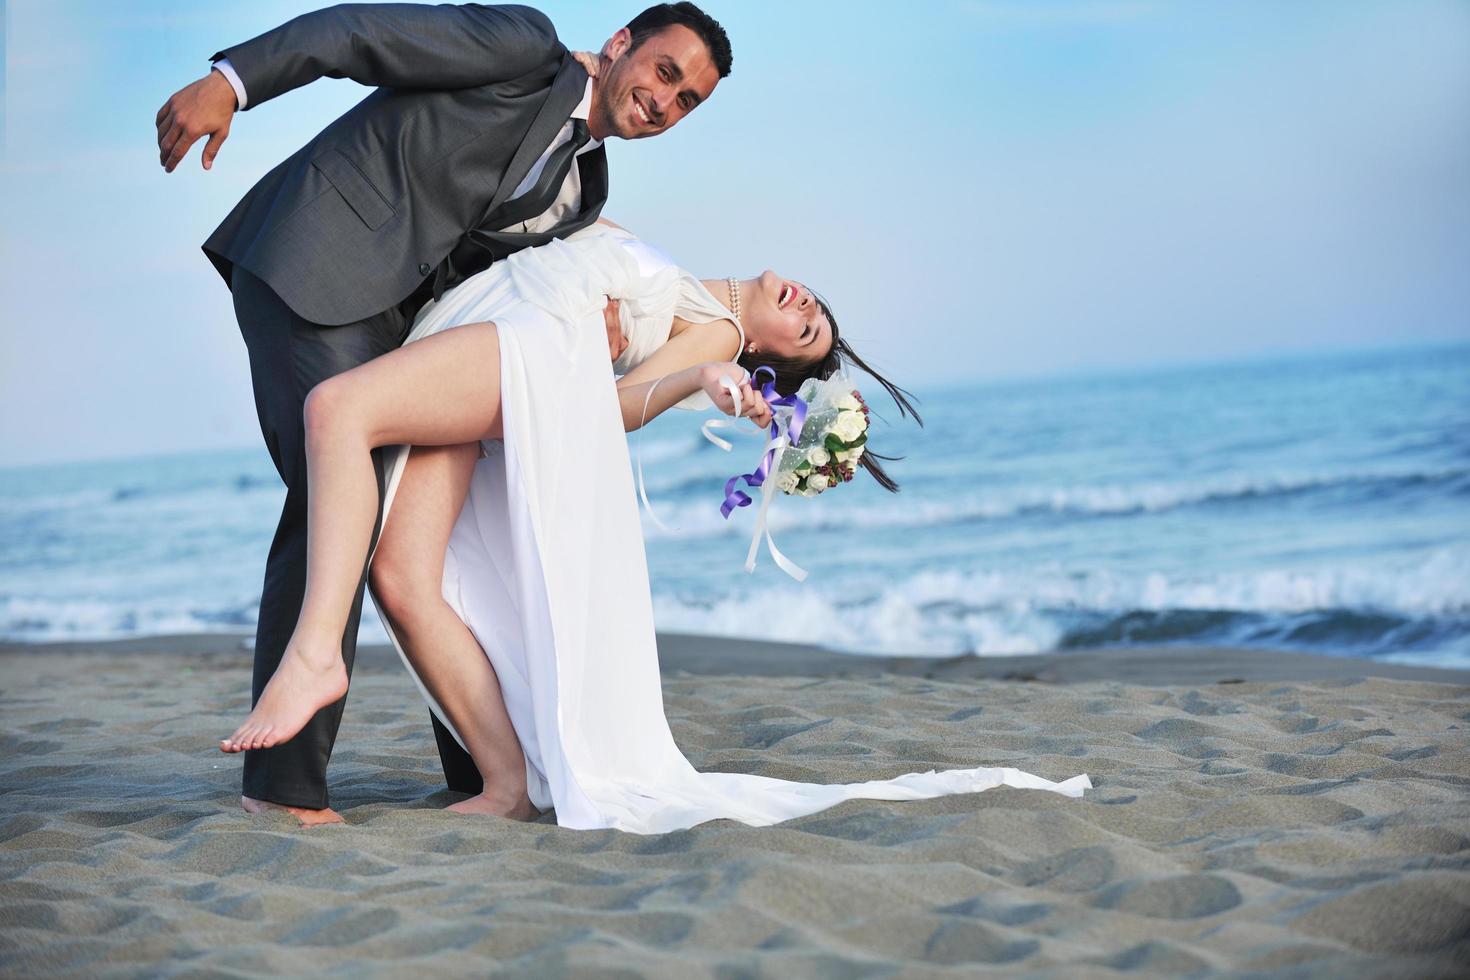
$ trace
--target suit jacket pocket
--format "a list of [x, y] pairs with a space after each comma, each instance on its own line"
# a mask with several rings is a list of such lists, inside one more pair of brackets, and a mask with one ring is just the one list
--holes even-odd
[[322, 173], [369, 229], [376, 229], [394, 215], [394, 209], [377, 189], [349, 158], [336, 149], [327, 149], [320, 155], [312, 159], [312, 164]]

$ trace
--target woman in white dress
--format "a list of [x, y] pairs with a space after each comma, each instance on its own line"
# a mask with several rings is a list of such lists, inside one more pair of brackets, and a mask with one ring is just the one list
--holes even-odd
[[[560, 826], [658, 833], [724, 817], [759, 826], [810, 813], [850, 798], [913, 799], [1013, 785], [1079, 795], [1091, 785], [1084, 774], [1057, 784], [1007, 767], [932, 771], [857, 784], [805, 784], [749, 774], [698, 773], [676, 747], [663, 711], [651, 597], [625, 434], [672, 406], [710, 405], [765, 426], [772, 413], [740, 362], [775, 363], [782, 395], [804, 376], [829, 376], [845, 359], [867, 369], [838, 336], [830, 312], [805, 286], [767, 272], [753, 279], [700, 281], [620, 228], [605, 225], [515, 254], [459, 285], [420, 316], [404, 347], [319, 384], [307, 398], [305, 416], [310, 501], [307, 585], [301, 617], [280, 665], [249, 718], [220, 748], [228, 752], [270, 747], [292, 737], [317, 709], [344, 696], [347, 678], [338, 643], [366, 559], [389, 634], [434, 712], [472, 757], [484, 780], [484, 792], [452, 808], [526, 819], [553, 808]], [[378, 496], [370, 451], [389, 444], [402, 446], [390, 471], [382, 534], [370, 555]], [[609, 296], [618, 299], [626, 347], [611, 366], [602, 310]], [[892, 490], [894, 486], [868, 452], [859, 462]], [[878, 378], [903, 410], [913, 410], [898, 388]], [[721, 378], [737, 381], [735, 403]]]

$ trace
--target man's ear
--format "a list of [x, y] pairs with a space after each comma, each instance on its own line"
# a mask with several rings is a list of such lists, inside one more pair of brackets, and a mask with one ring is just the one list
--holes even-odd
[[620, 29], [606, 41], [600, 52], [601, 57], [609, 63], [615, 61], [628, 51], [631, 46], [632, 39], [630, 31], [625, 27]]

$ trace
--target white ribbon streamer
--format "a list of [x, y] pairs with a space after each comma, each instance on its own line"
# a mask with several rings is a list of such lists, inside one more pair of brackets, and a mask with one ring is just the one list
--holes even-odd
[[[761, 498], [753, 534], [745, 565], [747, 573], [753, 573], [760, 540], [764, 533], [768, 551], [777, 567], [798, 582], [804, 581], [808, 573], [778, 549], [769, 530], [768, 513], [775, 489], [776, 473], [782, 451], [789, 443], [789, 429], [784, 425], [779, 436], [769, 439], [762, 451], [762, 458], [774, 448], [773, 465], [761, 488]], [[654, 391], [662, 377], [651, 385], [646, 395], [641, 417], [635, 454], [639, 497], [645, 510], [655, 525], [666, 532], [675, 533], [679, 528], [670, 528], [661, 521], [653, 509], [647, 493], [642, 460], [643, 429], [647, 420], [647, 409]], [[732, 444], [714, 433], [714, 429], [734, 429], [737, 423], [730, 419], [707, 419], [700, 427], [705, 438], [727, 452], [732, 450]], [[721, 375], [718, 382], [730, 395], [732, 406], [742, 405], [737, 383], [727, 375]], [[737, 430], [751, 435], [764, 436], [764, 431]]]
[[[643, 431], [647, 421], [647, 409], [654, 390], [667, 375], [655, 380], [648, 390], [642, 410], [635, 454], [639, 497], [645, 510], [655, 525], [666, 532], [675, 533], [680, 529], [666, 526], [653, 510], [647, 493], [642, 460]], [[712, 428], [734, 427], [733, 420], [709, 419], [701, 427], [701, 431], [707, 439], [727, 452], [731, 451], [733, 445], [710, 432]], [[728, 375], [721, 375], [719, 382], [731, 396], [732, 406], [742, 404], [738, 386]], [[765, 433], [757, 432], [759, 436]]]
[[644, 427], [647, 419], [647, 408], [653, 392], [666, 375], [655, 380], [647, 392], [641, 416], [636, 451], [636, 460], [638, 487], [638, 492], [644, 508], [656, 526], [668, 533], [676, 533], [679, 529], [669, 527], [662, 522], [654, 511], [647, 494], [641, 453]]
[[[763, 532], [769, 552], [777, 567], [797, 581], [804, 581], [808, 573], [785, 556], [775, 545], [768, 526], [768, 510], [775, 491], [776, 474], [774, 465], [762, 485], [761, 501], [757, 514], [755, 528], [746, 559], [745, 570], [749, 573], [753, 573], [760, 540]], [[788, 435], [784, 430], [781, 435], [769, 443], [767, 449], [774, 447], [777, 451], [775, 459], [779, 463], [781, 452], [788, 443]]]

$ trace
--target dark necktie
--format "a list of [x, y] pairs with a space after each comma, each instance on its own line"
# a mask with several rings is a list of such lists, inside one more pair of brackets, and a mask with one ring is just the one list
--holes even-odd
[[518, 222], [526, 221], [543, 213], [554, 203], [570, 171], [575, 153], [589, 142], [590, 136], [585, 119], [572, 119], [572, 137], [553, 151], [549, 156], [535, 183], [525, 194], [505, 202], [485, 219], [479, 226], [486, 230], [498, 231]]
[[571, 168], [576, 154], [591, 138], [585, 120], [573, 118], [571, 138], [550, 153], [535, 183], [525, 194], [504, 202], [482, 220], [479, 226], [472, 228], [440, 266], [433, 278], [433, 297], [438, 300], [452, 278], [457, 279], [474, 264], [475, 259], [488, 253], [492, 259], [500, 257], [494, 241], [477, 236], [476, 232], [497, 232], [513, 224], [531, 219], [543, 213], [554, 203]]

